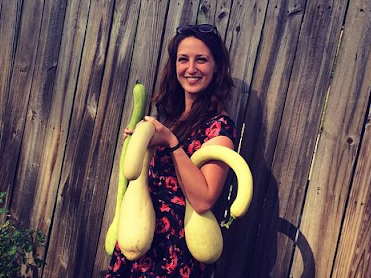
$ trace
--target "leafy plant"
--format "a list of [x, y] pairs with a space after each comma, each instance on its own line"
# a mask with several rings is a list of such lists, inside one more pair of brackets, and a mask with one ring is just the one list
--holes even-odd
[[[9, 211], [3, 208], [0, 208], [0, 214], [7, 214], [7, 220], [0, 227], [0, 277], [10, 277], [8, 278], [20, 277], [20, 272], [22, 265], [26, 266], [27, 271], [28, 270], [42, 267], [45, 262], [41, 259], [37, 253], [37, 248], [42, 246], [43, 248], [45, 241], [45, 236], [41, 231], [37, 231], [30, 229], [26, 229], [22, 227], [21, 223], [17, 221], [9, 215]], [[6, 192], [0, 192], [0, 204], [3, 203]]]

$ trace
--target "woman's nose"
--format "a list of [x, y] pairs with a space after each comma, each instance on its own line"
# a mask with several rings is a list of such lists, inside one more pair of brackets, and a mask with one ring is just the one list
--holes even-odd
[[193, 73], [197, 72], [197, 70], [196, 65], [194, 61], [189, 61], [187, 72], [188, 70], [188, 73], [194, 74]]

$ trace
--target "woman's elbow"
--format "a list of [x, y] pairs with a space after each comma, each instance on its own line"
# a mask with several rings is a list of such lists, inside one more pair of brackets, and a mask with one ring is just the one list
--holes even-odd
[[195, 211], [196, 212], [201, 215], [210, 210], [211, 210], [215, 202], [211, 201], [202, 201], [204, 202], [199, 202], [193, 205], [192, 206]]

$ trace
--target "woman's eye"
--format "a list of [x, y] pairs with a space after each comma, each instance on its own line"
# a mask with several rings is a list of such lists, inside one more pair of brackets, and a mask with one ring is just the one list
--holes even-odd
[[188, 60], [184, 57], [180, 57], [179, 59], [178, 57], [178, 62], [183, 62]]
[[199, 62], [203, 63], [207, 62], [207, 59], [202, 57], [201, 57], [197, 59]]

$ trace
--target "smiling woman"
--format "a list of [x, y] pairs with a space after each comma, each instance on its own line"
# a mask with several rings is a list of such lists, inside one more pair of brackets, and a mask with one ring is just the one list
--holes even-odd
[[191, 94], [203, 92], [208, 86], [212, 80], [215, 70], [215, 62], [212, 54], [209, 48], [200, 40], [194, 37], [186, 37], [179, 45], [176, 65], [177, 77], [178, 80], [185, 92], [186, 102], [188, 98], [195, 99]]
[[[146, 116], [145, 120], [151, 122], [155, 127], [155, 132], [148, 146], [156, 148], [150, 164], [148, 184], [156, 216], [156, 227], [152, 245], [149, 251], [136, 261], [130, 261], [122, 254], [118, 245], [116, 246], [107, 277], [210, 277], [212, 266], [197, 261], [191, 254], [186, 244], [184, 232], [185, 205], [187, 200], [197, 213], [201, 214], [211, 209], [220, 195], [229, 169], [227, 165], [219, 161], [212, 161], [205, 164], [199, 169], [190, 159], [194, 152], [206, 145], [219, 145], [234, 149], [235, 127], [233, 122], [226, 112], [224, 100], [228, 99], [232, 83], [230, 74], [228, 54], [215, 26], [204, 24], [193, 26], [189, 25], [177, 28], [177, 33], [168, 46], [169, 57], [164, 69], [159, 90], [153, 100], [158, 110], [158, 119]], [[133, 133], [133, 130], [125, 129], [125, 134]]]

